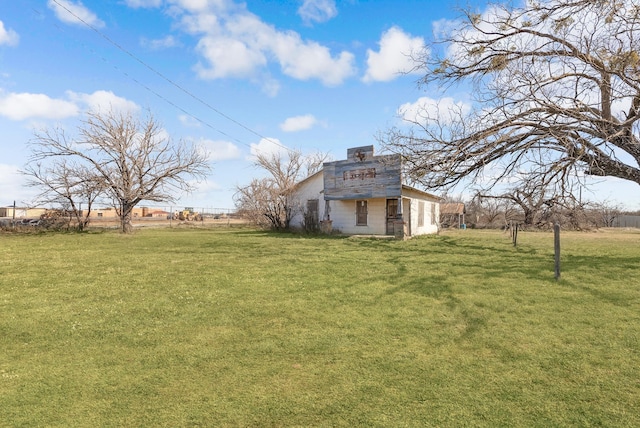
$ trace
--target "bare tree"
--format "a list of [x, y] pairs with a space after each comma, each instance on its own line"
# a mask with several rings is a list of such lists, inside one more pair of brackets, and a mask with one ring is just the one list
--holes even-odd
[[454, 227], [461, 227], [461, 224], [465, 222], [465, 216], [468, 211], [466, 204], [461, 195], [452, 195], [444, 194], [440, 204], [440, 214], [439, 223], [443, 228]]
[[[23, 172], [28, 178], [27, 186], [40, 188], [41, 192], [34, 198], [38, 204], [55, 204], [67, 211], [75, 218], [77, 227], [80, 231], [84, 230], [90, 220], [90, 216], [93, 204], [105, 190], [103, 186], [104, 182], [84, 165], [71, 164], [69, 159], [63, 158], [54, 160], [46, 166], [39, 162], [27, 165]], [[81, 207], [84, 201], [85, 207]]]
[[276, 153], [261, 153], [256, 156], [255, 166], [266, 171], [269, 175], [262, 179], [254, 179], [248, 186], [240, 186], [236, 189], [235, 204], [239, 211], [256, 224], [282, 231], [289, 229], [291, 220], [296, 213], [297, 201], [293, 200], [293, 191], [296, 185], [300, 180], [313, 174], [320, 170], [324, 162], [328, 159], [328, 154], [320, 153], [305, 156], [298, 150], [289, 150], [286, 155], [280, 152]]
[[405, 116], [411, 126], [392, 128], [380, 136], [381, 141], [389, 150], [403, 154], [411, 176], [429, 188], [455, 185], [465, 179], [496, 185], [508, 177], [518, 176], [524, 180], [550, 184], [561, 192], [570, 192], [574, 180], [585, 175], [617, 177], [640, 184], [640, 142], [639, 137], [640, 99], [640, 7], [632, 0], [533, 0], [519, 8], [503, 5], [493, 5], [483, 15], [466, 11], [462, 20], [448, 31], [417, 60], [426, 75], [419, 82], [429, 88], [437, 85], [445, 90], [461, 83], [472, 84], [473, 107], [460, 104], [448, 109], [425, 108], [413, 117]]
[[476, 194], [469, 203], [468, 214], [471, 219], [472, 224], [475, 224], [476, 227], [485, 227], [489, 228], [496, 227], [504, 227], [506, 222], [508, 207], [506, 201], [500, 199], [490, 198], [484, 198], [480, 195]]
[[623, 213], [621, 206], [607, 201], [602, 202], [592, 203], [589, 207], [590, 214], [592, 215], [594, 224], [599, 227], [613, 227], [616, 219]]
[[482, 200], [491, 199], [505, 200], [514, 205], [522, 212], [523, 216], [522, 222], [524, 226], [529, 227], [533, 226], [541, 221], [543, 212], [560, 203], [562, 198], [556, 195], [549, 195], [548, 189], [544, 184], [533, 182], [526, 182], [515, 185], [506, 191], [497, 195], [487, 194], [479, 192], [476, 196]]
[[[61, 129], [47, 130], [36, 134], [32, 144], [31, 165], [27, 169], [36, 184], [41, 184], [44, 193], [53, 191], [52, 187], [65, 188], [49, 181], [47, 177], [69, 177], [72, 181], [65, 198], [76, 203], [87, 195], [85, 189], [100, 193], [112, 202], [120, 219], [121, 231], [127, 233], [132, 231], [131, 214], [134, 207], [142, 201], [165, 202], [174, 201], [174, 195], [179, 192], [190, 191], [194, 187], [189, 178], [203, 178], [209, 169], [206, 154], [196, 148], [181, 142], [174, 144], [164, 133], [158, 122], [150, 114], [144, 121], [128, 113], [106, 113], [90, 112], [80, 125], [78, 138], [70, 139]], [[48, 161], [52, 161], [45, 167], [41, 166]]]
[[290, 219], [291, 208], [286, 205], [286, 199], [281, 194], [273, 181], [268, 179], [253, 179], [249, 185], [237, 188], [234, 198], [238, 213], [255, 225], [265, 228], [270, 228], [274, 230], [286, 230]]

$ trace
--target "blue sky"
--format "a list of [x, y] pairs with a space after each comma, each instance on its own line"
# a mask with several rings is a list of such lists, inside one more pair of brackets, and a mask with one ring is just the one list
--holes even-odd
[[[376, 144], [375, 134], [399, 122], [398, 108], [443, 97], [442, 93], [421, 91], [416, 84], [419, 74], [402, 73], [411, 69], [408, 55], [432, 40], [434, 30], [458, 15], [455, 1], [381, 0], [262, 0], [239, 2], [228, 0], [36, 0], [4, 1], [0, 10], [0, 205], [28, 203], [34, 194], [17, 171], [27, 163], [27, 142], [33, 138], [34, 130], [59, 126], [73, 133], [84, 111], [93, 108], [123, 108], [141, 112], [150, 111], [173, 139], [189, 140], [204, 146], [211, 152], [212, 172], [193, 194], [181, 196], [177, 205], [232, 209], [234, 188], [261, 174], [250, 162], [253, 152], [279, 150], [281, 145], [307, 153], [328, 151], [334, 160], [344, 159], [348, 147]], [[594, 187], [594, 198], [625, 204], [628, 209], [640, 209], [637, 185], [616, 180], [606, 180]], [[464, 87], [446, 94], [450, 102], [468, 102]], [[486, 1], [466, 1], [482, 12]]]

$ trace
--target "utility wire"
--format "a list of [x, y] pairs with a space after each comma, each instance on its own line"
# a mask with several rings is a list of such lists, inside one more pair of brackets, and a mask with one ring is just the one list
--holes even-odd
[[[288, 152], [292, 150], [278, 142], [261, 134], [229, 116], [220, 111], [204, 100], [186, 89], [163, 74], [139, 58], [121, 45], [110, 38], [94, 26], [87, 22], [57, 0], [51, 0], [57, 5], [63, 9], [108, 42], [120, 50], [152, 72], [179, 90], [192, 98], [219, 115], [260, 138], [268, 141], [284, 149]], [[127, 73], [121, 70], [121, 72], [138, 84], [161, 99], [188, 115], [199, 122], [220, 133], [239, 142], [236, 138], [232, 137], [216, 128], [185, 110], [150, 88], [127, 74]]]

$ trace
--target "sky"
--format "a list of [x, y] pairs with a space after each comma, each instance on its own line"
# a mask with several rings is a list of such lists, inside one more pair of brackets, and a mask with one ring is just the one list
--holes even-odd
[[[192, 194], [179, 195], [175, 206], [232, 209], [235, 189], [264, 174], [253, 166], [254, 154], [293, 149], [306, 153], [327, 152], [332, 160], [344, 159], [349, 147], [373, 145], [381, 152], [375, 135], [401, 123], [400, 111], [409, 111], [418, 103], [430, 102], [465, 103], [471, 98], [462, 86], [444, 94], [417, 86], [420, 72], [413, 69], [411, 54], [419, 51], [433, 40], [433, 33], [460, 15], [457, 1], [399, 0], [171, 0], [0, 0], [0, 206], [31, 204], [36, 190], [25, 186], [26, 178], [19, 173], [29, 160], [28, 144], [38, 130], [60, 128], [73, 136], [86, 110], [128, 110], [140, 115], [150, 112], [173, 140], [183, 140], [203, 146], [210, 154], [211, 172]], [[640, 193], [635, 184], [605, 178], [593, 186], [592, 198], [640, 210]], [[481, 13], [488, 5], [484, 0], [463, 1]]]

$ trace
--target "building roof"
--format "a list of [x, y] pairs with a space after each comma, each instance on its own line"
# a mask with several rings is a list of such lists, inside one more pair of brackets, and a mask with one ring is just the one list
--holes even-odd
[[402, 189], [405, 190], [409, 190], [417, 192], [427, 197], [440, 201], [443, 199], [442, 198], [438, 196], [419, 189], [406, 185], [402, 185]]
[[440, 213], [445, 215], [450, 214], [464, 214], [465, 212], [465, 207], [464, 203], [443, 203], [440, 207]]
[[312, 174], [297, 182], [293, 187], [293, 189], [296, 189], [297, 188], [307, 181], [311, 180], [312, 178], [317, 176], [318, 175], [323, 173], [323, 168], [320, 168], [319, 170]]

